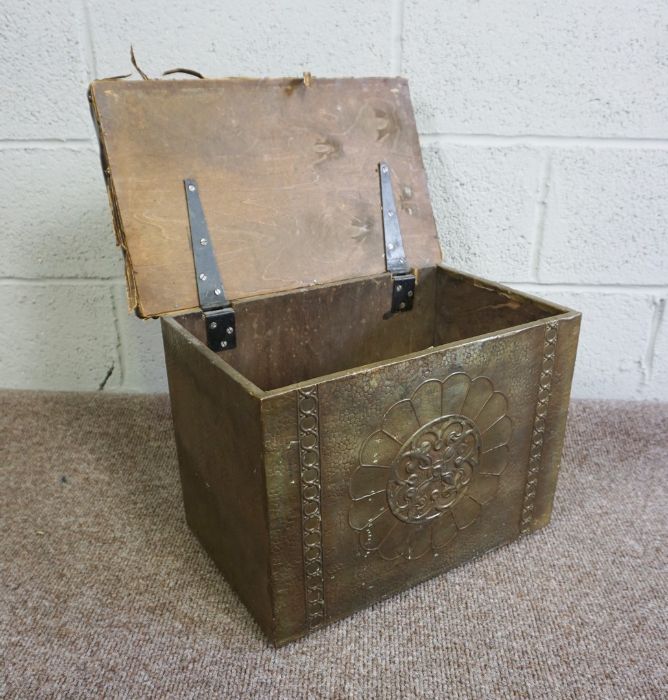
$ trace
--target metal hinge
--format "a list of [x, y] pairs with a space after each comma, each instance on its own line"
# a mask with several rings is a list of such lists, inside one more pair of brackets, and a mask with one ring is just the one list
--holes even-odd
[[387, 271], [391, 273], [393, 282], [392, 291], [391, 312], [407, 311], [412, 308], [415, 294], [416, 279], [408, 264], [405, 252], [393, 193], [389, 166], [382, 161], [379, 165], [380, 187], [385, 253]]
[[202, 206], [196, 181], [192, 177], [184, 180], [190, 228], [192, 248], [199, 301], [204, 317], [208, 347], [215, 351], [228, 350], [236, 347], [236, 336], [235, 313], [226, 297], [222, 281], [214, 255], [213, 248]]

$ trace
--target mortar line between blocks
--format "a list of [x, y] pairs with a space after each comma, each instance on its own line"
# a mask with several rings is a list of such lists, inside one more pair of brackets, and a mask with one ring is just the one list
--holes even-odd
[[528, 281], [503, 281], [499, 284], [513, 288], [513, 287], [534, 294], [548, 293], [564, 291], [565, 292], [591, 292], [593, 291], [605, 293], [628, 293], [633, 295], [640, 294], [664, 294], [668, 293], [668, 285], [654, 284], [613, 284], [603, 283], [599, 284], [593, 283], [589, 284], [571, 283], [551, 283], [543, 282], [539, 283]]
[[534, 228], [531, 250], [531, 275], [535, 282], [539, 282], [540, 263], [541, 259], [545, 229], [545, 225], [547, 214], [547, 199], [549, 192], [551, 176], [551, 164], [552, 160], [549, 152], [546, 152], [543, 157], [539, 173], [537, 187], [537, 195], [535, 203]]
[[657, 300], [652, 317], [650, 328], [650, 332], [645, 357], [643, 372], [643, 379], [642, 383], [643, 387], [648, 386], [652, 379], [654, 368], [654, 362], [656, 351], [656, 346], [659, 330], [661, 326], [665, 311], [666, 303], [666, 297]]
[[98, 73], [96, 56], [95, 55], [93, 38], [92, 23], [88, 0], [80, 0], [83, 12], [84, 26], [84, 43], [89, 71], [89, 77], [91, 81], [97, 78]]
[[13, 285], [22, 286], [34, 286], [45, 285], [64, 286], [95, 285], [112, 283], [117, 284], [125, 282], [125, 278], [116, 276], [104, 277], [39, 277], [35, 278], [9, 277], [0, 277], [0, 286], [9, 286]]
[[396, 76], [401, 75], [403, 52], [403, 33], [405, 4], [405, 0], [393, 0], [391, 11], [391, 27], [392, 39], [391, 52], [391, 61], [392, 71]]
[[52, 150], [60, 149], [81, 150], [97, 150], [97, 146], [92, 138], [46, 138], [44, 139], [0, 139], [0, 150], [29, 150], [33, 149]]
[[[578, 291], [589, 292], [594, 291], [609, 292], [654, 293], [662, 295], [668, 293], [668, 285], [654, 284], [640, 284], [622, 283], [618, 284], [602, 283], [592, 283], [588, 284], [561, 282], [538, 282], [527, 280], [505, 280], [498, 283], [510, 287], [521, 287], [529, 292], [542, 290], [559, 291]], [[0, 286], [25, 285], [61, 285], [65, 286], [80, 285], [102, 285], [111, 283], [117, 285], [124, 285], [126, 281], [124, 276], [96, 277], [45, 277], [27, 278], [6, 276], [0, 278]]]
[[601, 137], [564, 135], [516, 134], [512, 135], [423, 132], [420, 136], [420, 141], [423, 147], [429, 145], [468, 145], [482, 147], [486, 146], [503, 147], [522, 146], [562, 148], [584, 147], [595, 148], [668, 150], [668, 138], [624, 137]]

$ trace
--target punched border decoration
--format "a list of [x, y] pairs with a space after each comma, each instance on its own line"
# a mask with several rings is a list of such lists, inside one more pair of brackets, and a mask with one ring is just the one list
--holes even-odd
[[313, 629], [323, 624], [325, 619], [324, 581], [322, 535], [320, 451], [319, 438], [318, 397], [317, 386], [298, 389], [297, 402], [301, 498], [303, 555], [306, 615], [309, 629]]
[[536, 408], [531, 440], [528, 472], [520, 524], [520, 533], [525, 534], [530, 531], [533, 517], [534, 504], [541, 465], [544, 441], [545, 425], [550, 398], [558, 331], [558, 321], [551, 321], [546, 324], [545, 331], [543, 353]]

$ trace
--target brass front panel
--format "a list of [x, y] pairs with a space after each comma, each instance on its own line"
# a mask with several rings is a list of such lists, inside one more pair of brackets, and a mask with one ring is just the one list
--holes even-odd
[[326, 616], [330, 621], [461, 563], [517, 537], [533, 504], [534, 485], [526, 485], [530, 467], [540, 466], [541, 454], [537, 447], [538, 426], [545, 430], [545, 369], [550, 364], [558, 322], [550, 321], [440, 350], [421, 357], [325, 382], [318, 385], [322, 504], [322, 551]]

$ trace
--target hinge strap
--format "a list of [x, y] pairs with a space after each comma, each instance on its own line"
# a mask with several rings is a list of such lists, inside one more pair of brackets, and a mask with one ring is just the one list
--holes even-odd
[[415, 289], [415, 278], [410, 269], [405, 253], [392, 186], [389, 166], [382, 161], [379, 165], [380, 187], [383, 228], [385, 250], [386, 268], [392, 275], [393, 282], [391, 312], [411, 310], [413, 304]]
[[230, 349], [236, 347], [236, 331], [234, 311], [226, 297], [222, 280], [214, 255], [213, 247], [201, 202], [197, 183], [193, 178], [186, 178], [184, 182], [188, 212], [193, 256], [199, 301], [202, 309], [206, 326], [207, 341], [210, 348], [215, 351]]

